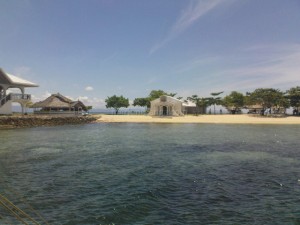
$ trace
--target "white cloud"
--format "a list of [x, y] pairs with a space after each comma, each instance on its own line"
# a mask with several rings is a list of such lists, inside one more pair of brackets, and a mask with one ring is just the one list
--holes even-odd
[[74, 98], [71, 96], [67, 96], [69, 95], [65, 96], [67, 98], [73, 101], [77, 101], [78, 99], [79, 98]]
[[200, 0], [195, 1], [192, 1], [190, 4], [183, 12], [172, 28], [171, 32], [174, 34], [178, 34], [184, 31], [185, 30], [195, 22], [202, 16], [209, 12], [211, 10], [224, 1], [220, 0]]
[[167, 43], [176, 37], [187, 29], [203, 16], [224, 2], [223, 0], [198, 0], [196, 1], [191, 1], [187, 8], [183, 10], [181, 14], [175, 23], [172, 27], [167, 35], [164, 39], [157, 43], [151, 48], [150, 53], [151, 55], [162, 47]]
[[93, 91], [95, 89], [93, 87], [89, 86], [85, 87], [85, 90], [88, 91]]
[[246, 49], [248, 54], [256, 53], [251, 57], [257, 57], [256, 62], [250, 64], [238, 66], [220, 72], [218, 75], [224, 81], [222, 85], [220, 85], [232, 90], [237, 89], [250, 89], [271, 87], [276, 88], [280, 88], [284, 91], [287, 88], [299, 85], [300, 83], [300, 66], [299, 62], [300, 54], [300, 44], [284, 44], [278, 45], [256, 46]]
[[197, 58], [178, 65], [173, 74], [180, 79], [183, 73], [185, 78], [181, 84], [174, 92], [177, 92], [179, 96], [185, 97], [194, 94], [204, 97], [208, 96], [212, 92], [225, 91], [226, 94], [232, 91], [240, 91], [244, 93], [248, 91], [252, 91], [257, 88], [278, 88], [283, 91], [287, 90], [292, 87], [300, 85], [300, 44], [286, 44], [279, 43], [272, 45], [252, 46], [246, 49], [234, 50], [221, 54], [216, 57]]
[[86, 96], [79, 96], [78, 98], [79, 100], [85, 102], [83, 101], [88, 101], [90, 99]]
[[47, 91], [42, 95], [42, 99], [43, 97], [44, 99], [50, 97], [51, 95], [52, 94], [48, 91]]
[[40, 96], [42, 97], [38, 97], [35, 95], [31, 94], [31, 101], [35, 103], [36, 102], [42, 101], [51, 96], [51, 93], [49, 91], [45, 91], [45, 93]]
[[87, 96], [79, 96], [77, 99], [81, 101], [86, 105], [88, 106], [92, 106], [94, 109], [97, 108], [105, 108], [105, 100], [100, 98], [94, 97], [91, 98]]

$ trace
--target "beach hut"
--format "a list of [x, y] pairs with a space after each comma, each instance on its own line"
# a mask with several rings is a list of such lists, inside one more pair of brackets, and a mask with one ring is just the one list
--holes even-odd
[[248, 114], [263, 114], [261, 115], [268, 114], [281, 114], [281, 115], [286, 113], [286, 108], [281, 106], [276, 106], [276, 105], [272, 107], [266, 108], [265, 108], [261, 105], [260, 104], [256, 104], [256, 105], [247, 106], [246, 109], [249, 109]]
[[186, 115], [192, 114], [194, 115], [201, 114], [205, 114], [205, 108], [201, 108], [197, 107], [195, 103], [190, 101], [185, 101], [182, 103], [183, 109], [183, 113]]
[[170, 96], [163, 95], [161, 97], [154, 100], [149, 103], [151, 103], [149, 115], [154, 116], [182, 116], [184, 115], [182, 101]]
[[263, 106], [259, 104], [255, 104], [257, 105], [249, 105], [245, 107], [245, 108], [249, 110], [248, 113], [249, 114], [260, 114], [262, 110], [263, 111], [264, 110]]
[[226, 107], [226, 110], [232, 114], [241, 114], [242, 113], [242, 109], [238, 107], [232, 106], [228, 107]]
[[[32, 87], [38, 87], [38, 85], [32, 82], [25, 80], [13, 75], [9, 74], [5, 72], [0, 67], [0, 114], [12, 114], [12, 102], [16, 102], [20, 104], [22, 108], [22, 113], [24, 113], [24, 109], [25, 109], [27, 104], [31, 101], [31, 95], [29, 94], [25, 94], [25, 88]], [[21, 93], [16, 93], [11, 91], [11, 89], [16, 89], [16, 88], [20, 90]]]
[[37, 114], [57, 114], [68, 115], [79, 114], [83, 111], [87, 111], [87, 107], [80, 101], [74, 101], [64, 96], [59, 93], [55, 94], [52, 94], [51, 96], [44, 100], [36, 103], [31, 106], [31, 108], [35, 108], [34, 113]]

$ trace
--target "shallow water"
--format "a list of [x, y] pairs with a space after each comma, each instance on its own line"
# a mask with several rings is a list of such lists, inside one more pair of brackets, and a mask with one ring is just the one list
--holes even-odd
[[[195, 124], [129, 124], [98, 124], [7, 130], [0, 130], [0, 192], [26, 211], [33, 215], [24, 202], [20, 201], [21, 196], [51, 224], [300, 224], [300, 126], [280, 125], [217, 125]], [[18, 224], [0, 205], [0, 224], [10, 223]]]

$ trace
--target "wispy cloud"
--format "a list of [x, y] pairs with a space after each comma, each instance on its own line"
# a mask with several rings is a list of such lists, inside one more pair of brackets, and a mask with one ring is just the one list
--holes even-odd
[[174, 69], [176, 70], [175, 73], [184, 73], [190, 71], [194, 69], [196, 69], [202, 66], [205, 66], [210, 65], [216, 63], [219, 59], [220, 61], [220, 57], [216, 56], [208, 56], [206, 57], [204, 56], [184, 63], [176, 68]]
[[300, 66], [299, 62], [300, 54], [300, 44], [286, 44], [282, 45], [278, 45], [274, 46], [270, 45], [266, 46], [257, 46], [246, 49], [249, 54], [255, 53], [260, 55], [258, 57], [258, 61], [251, 64], [242, 65], [229, 69], [220, 72], [218, 76], [226, 81], [223, 84], [225, 84], [227, 90], [235, 90], [248, 89], [249, 91], [256, 88], [267, 87], [282, 88], [282, 89], [300, 85]]
[[166, 37], [159, 42], [154, 45], [150, 50], [150, 54], [152, 54], [158, 50], [162, 47], [167, 43], [176, 37], [187, 29], [203, 16], [224, 2], [224, 0], [192, 0], [186, 9], [184, 9], [180, 15], [177, 20], [168, 33]]
[[250, 46], [249, 48], [237, 49], [222, 53], [216, 57], [202, 57], [191, 60], [179, 66], [176, 70], [179, 78], [184, 73], [185, 80], [183, 80], [182, 86], [175, 91], [181, 96], [185, 97], [194, 94], [201, 96], [209, 96], [210, 92], [223, 91], [227, 94], [232, 91], [239, 91], [244, 93], [248, 91], [252, 91], [257, 88], [278, 88], [283, 91], [287, 90], [292, 87], [300, 85], [300, 43], [278, 43], [270, 45]]
[[36, 102], [44, 100], [52, 95], [51, 94], [49, 91], [45, 91], [41, 96], [37, 96], [32, 94], [31, 96], [31, 100], [34, 102]]

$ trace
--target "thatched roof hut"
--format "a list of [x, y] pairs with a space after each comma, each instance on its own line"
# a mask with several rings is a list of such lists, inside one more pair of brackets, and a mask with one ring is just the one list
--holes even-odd
[[87, 107], [80, 101], [73, 101], [70, 99], [64, 96], [59, 93], [55, 94], [53, 94], [49, 97], [43, 101], [38, 102], [32, 105], [31, 108], [41, 108], [41, 111], [82, 111], [82, 110], [86, 111], [87, 109]]
[[251, 109], [258, 109], [256, 110], [261, 109], [263, 109], [263, 106], [261, 104], [258, 104], [254, 105], [249, 105], [244, 108], [246, 108], [250, 110]]

